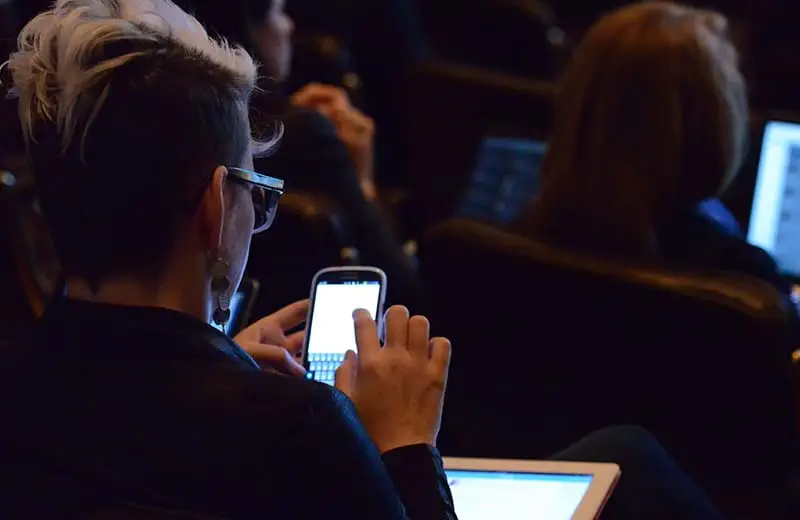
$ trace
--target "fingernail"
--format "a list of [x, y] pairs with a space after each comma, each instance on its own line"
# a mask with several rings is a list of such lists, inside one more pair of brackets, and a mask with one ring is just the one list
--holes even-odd
[[356, 318], [363, 313], [369, 314], [367, 310], [363, 309], [355, 309], [353, 313], [353, 318], [356, 319]]

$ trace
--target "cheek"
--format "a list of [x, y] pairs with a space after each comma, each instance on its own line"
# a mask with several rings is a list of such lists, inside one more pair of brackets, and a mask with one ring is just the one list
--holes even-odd
[[254, 213], [249, 194], [241, 194], [237, 198], [229, 216], [229, 224], [226, 228], [225, 247], [230, 268], [229, 274], [233, 287], [237, 287], [242, 277], [248, 256], [254, 220]]
[[245, 235], [249, 238], [254, 227], [255, 215], [251, 196], [248, 192], [247, 194], [240, 196], [240, 200], [238, 201], [236, 225], [237, 229], [237, 234]]
[[227, 215], [225, 227], [225, 235], [226, 249], [231, 253], [238, 255], [239, 251], [246, 248], [251, 236], [255, 218], [253, 206], [249, 192], [243, 191], [237, 194], [229, 201], [230, 205], [230, 210]]

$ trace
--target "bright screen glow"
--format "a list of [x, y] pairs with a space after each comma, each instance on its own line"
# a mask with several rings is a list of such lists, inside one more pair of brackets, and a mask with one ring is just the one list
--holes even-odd
[[314, 305], [309, 335], [308, 354], [344, 354], [349, 350], [356, 350], [355, 335], [352, 314], [355, 310], [360, 308], [368, 310], [374, 318], [377, 315], [381, 288], [379, 282], [350, 282], [334, 283], [320, 282], [317, 286], [314, 299]]
[[446, 472], [453, 496], [456, 514], [460, 520], [571, 520], [591, 484], [592, 475], [571, 475], [491, 472], [451, 470]]
[[800, 276], [800, 124], [786, 122], [770, 121], [765, 128], [751, 213], [748, 234], [748, 242], [764, 249], [772, 254], [783, 271], [794, 276]]
[[223, 326], [217, 324], [212, 321], [210, 324], [222, 332], [232, 336], [234, 331], [231, 329], [237, 320], [239, 315], [243, 311], [242, 307], [244, 303], [245, 294], [239, 291], [237, 291], [231, 299], [229, 306], [231, 312], [231, 316], [227, 323]]

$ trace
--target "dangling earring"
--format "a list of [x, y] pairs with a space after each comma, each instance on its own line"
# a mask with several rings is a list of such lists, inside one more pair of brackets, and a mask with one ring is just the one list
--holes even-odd
[[211, 290], [216, 300], [215, 308], [212, 314], [212, 319], [215, 324], [222, 326], [230, 319], [231, 312], [230, 309], [230, 298], [229, 290], [231, 286], [231, 282], [228, 273], [229, 264], [218, 256], [214, 262], [211, 271]]

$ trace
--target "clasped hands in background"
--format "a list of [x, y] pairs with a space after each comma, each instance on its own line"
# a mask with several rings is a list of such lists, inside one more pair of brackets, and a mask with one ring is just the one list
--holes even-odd
[[372, 119], [353, 106], [346, 91], [338, 87], [315, 83], [310, 83], [302, 88], [290, 98], [293, 105], [317, 111], [334, 124], [337, 136], [347, 149], [348, 153], [358, 175], [360, 184], [365, 197], [369, 200], [374, 200], [378, 197], [374, 181], [374, 142], [375, 126]]
[[[353, 315], [357, 348], [358, 352], [348, 352], [343, 364], [336, 372], [335, 386], [354, 402], [362, 423], [381, 452], [416, 444], [426, 444], [434, 446], [439, 429], [451, 353], [451, 343], [445, 338], [430, 338], [429, 320], [422, 316], [410, 317], [407, 308], [395, 305], [385, 314], [385, 340], [382, 348], [377, 325], [367, 311], [357, 310]], [[288, 306], [250, 326], [234, 338], [265, 370], [302, 378], [306, 372], [296, 359], [304, 344], [305, 330], [287, 335], [305, 321], [309, 308], [309, 300], [304, 300]]]

